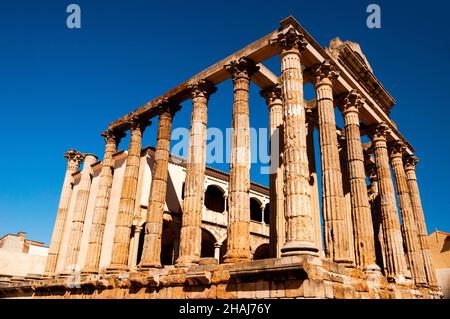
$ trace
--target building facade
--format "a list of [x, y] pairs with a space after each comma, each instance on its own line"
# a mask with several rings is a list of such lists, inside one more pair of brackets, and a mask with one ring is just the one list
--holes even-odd
[[26, 239], [26, 232], [20, 232], [16, 234], [7, 234], [0, 239], [0, 286], [13, 282], [20, 282], [26, 280], [26, 278], [39, 278], [44, 274], [48, 251], [48, 247], [43, 244], [42, 242]]
[[[105, 151], [101, 162], [93, 155], [72, 150], [67, 153], [68, 165], [46, 266], [45, 279], [29, 283], [34, 297], [103, 298], [440, 298], [440, 293], [428, 244], [426, 226], [415, 169], [418, 161], [414, 149], [388, 115], [396, 102], [376, 78], [370, 65], [357, 44], [336, 38], [325, 48], [319, 45], [292, 16], [282, 20], [277, 29], [194, 76], [190, 79], [112, 123], [103, 134], [105, 138]], [[228, 175], [206, 168], [205, 162], [208, 101], [214, 98], [216, 85], [230, 79], [233, 85], [231, 161]], [[250, 183], [249, 89], [251, 81], [258, 86], [269, 110], [268, 124], [271, 141], [280, 145], [279, 152], [271, 154], [272, 166], [269, 189]], [[170, 139], [173, 119], [185, 100], [192, 100], [189, 149], [186, 164], [176, 165], [170, 155]], [[158, 119], [155, 152], [142, 148], [142, 137], [152, 118]], [[318, 132], [321, 172], [320, 177], [315, 166], [314, 132]], [[273, 56], [279, 56], [281, 70], [269, 70], [262, 63]], [[316, 100], [305, 101], [303, 91], [306, 83], [314, 85]], [[127, 152], [116, 152], [124, 133], [131, 134]], [[337, 127], [336, 113], [342, 115], [344, 126]]]
[[450, 233], [445, 232], [436, 230], [435, 232], [431, 233], [428, 237], [429, 244], [431, 252], [433, 263], [435, 267], [438, 282], [443, 294], [446, 299], [450, 299]]

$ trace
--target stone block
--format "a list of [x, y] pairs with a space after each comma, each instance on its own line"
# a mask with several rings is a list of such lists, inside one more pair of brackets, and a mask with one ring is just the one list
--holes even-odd
[[303, 286], [304, 296], [306, 298], [325, 298], [325, 289], [323, 280], [312, 279], [308, 279], [303, 282]]
[[218, 284], [216, 290], [217, 299], [236, 299], [237, 297], [237, 285], [235, 284]]
[[256, 298], [256, 284], [255, 282], [251, 282], [249, 283], [238, 283], [237, 286], [237, 298], [242, 299], [252, 299]]
[[270, 282], [268, 281], [257, 281], [255, 285], [256, 293], [256, 298], [269, 298], [270, 296]]
[[303, 280], [288, 280], [284, 283], [285, 289], [285, 297], [290, 298], [295, 298], [300, 297], [304, 295], [303, 288]]
[[284, 282], [280, 281], [271, 281], [270, 284], [270, 298], [281, 298], [285, 297], [285, 291]]

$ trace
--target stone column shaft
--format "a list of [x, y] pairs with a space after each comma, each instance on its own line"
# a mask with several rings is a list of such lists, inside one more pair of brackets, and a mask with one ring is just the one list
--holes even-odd
[[152, 173], [152, 180], [147, 211], [147, 219], [145, 229], [145, 233], [143, 251], [141, 261], [139, 267], [146, 269], [151, 268], [161, 268], [161, 253], [163, 222], [163, 216], [166, 200], [168, 169], [170, 154], [170, 142], [172, 127], [173, 116], [179, 107], [174, 105], [167, 101], [163, 101], [160, 106], [161, 110], [159, 115], [158, 124], [157, 142], [154, 165]]
[[350, 250], [350, 236], [346, 218], [341, 171], [334, 110], [332, 80], [336, 78], [338, 75], [329, 61], [324, 61], [316, 70], [316, 81], [315, 85], [317, 98], [318, 118], [318, 122], [322, 172], [322, 205], [324, 219], [325, 247], [326, 256], [336, 262], [351, 264], [352, 260]]
[[412, 206], [414, 219], [416, 223], [419, 237], [419, 247], [422, 255], [427, 283], [432, 288], [437, 289], [439, 285], [438, 284], [435, 269], [432, 263], [431, 253], [429, 248], [428, 239], [428, 234], [420, 196], [416, 173], [415, 171], [418, 160], [416, 156], [411, 156], [407, 158], [405, 165], [405, 171], [407, 184]]
[[316, 126], [317, 118], [317, 114], [311, 109], [306, 109], [307, 119], [307, 150], [309, 166], [310, 175], [311, 197], [312, 211], [315, 233], [316, 245], [319, 251], [320, 256], [323, 256], [322, 227], [320, 205], [318, 176], [316, 165], [315, 149], [314, 138], [314, 129], [317, 125]]
[[66, 271], [71, 271], [77, 264], [85, 220], [93, 172], [92, 165], [97, 161], [97, 157], [95, 155], [85, 154], [85, 158], [80, 180], [76, 194], [74, 210], [69, 238], [69, 242], [68, 247], [65, 264]]
[[101, 133], [106, 143], [104, 156], [102, 164], [102, 169], [100, 173], [99, 188], [94, 209], [92, 224], [90, 232], [88, 250], [86, 260], [86, 264], [83, 270], [86, 273], [97, 273], [99, 269], [99, 265], [101, 254], [105, 225], [107, 217], [113, 179], [113, 175], [115, 164], [114, 155], [117, 151], [117, 145], [124, 134], [110, 131], [106, 131]]
[[387, 127], [383, 122], [377, 128], [373, 138], [373, 142], [375, 151], [375, 163], [377, 172], [379, 187], [381, 207], [381, 214], [385, 245], [385, 253], [387, 274], [386, 275], [390, 280], [401, 281], [405, 279], [408, 271], [407, 269], [403, 246], [402, 236], [400, 228], [399, 218], [396, 204], [394, 187], [389, 164], [389, 157], [386, 142]]
[[371, 206], [372, 221], [374, 234], [374, 238], [375, 256], [376, 264], [382, 269], [385, 274], [387, 273], [386, 262], [386, 251], [385, 244], [382, 221], [381, 212], [381, 202], [379, 193], [378, 180], [375, 164], [369, 163], [367, 166], [368, 176], [371, 184], [368, 190], [369, 196], [369, 202]]
[[372, 220], [371, 211], [367, 189], [365, 168], [364, 163], [364, 157], [360, 133], [359, 108], [363, 105], [363, 101], [360, 95], [356, 92], [352, 91], [346, 97], [343, 104], [344, 128], [347, 146], [346, 147], [350, 184], [351, 202], [353, 226], [354, 241], [355, 259], [356, 265], [364, 269], [374, 268], [376, 264], [375, 252], [374, 231]]
[[232, 142], [231, 144], [230, 161], [229, 188], [228, 190], [229, 200], [227, 250], [225, 257], [224, 262], [229, 263], [245, 260], [250, 260], [252, 256], [250, 248], [250, 199], [249, 195], [250, 187], [250, 138], [249, 115], [249, 107], [248, 103], [249, 95], [249, 85], [251, 75], [256, 72], [257, 68], [252, 61], [242, 57], [239, 61], [233, 61], [225, 67], [232, 76], [233, 86]]
[[345, 223], [347, 227], [347, 231], [349, 235], [349, 249], [351, 263], [350, 261], [347, 266], [356, 266], [355, 255], [355, 245], [353, 228], [352, 207], [351, 201], [350, 182], [350, 177], [349, 172], [347, 155], [345, 134], [340, 136], [339, 140], [340, 146], [339, 150], [340, 164], [342, 176], [342, 180], [344, 199], [345, 219]]
[[281, 52], [281, 82], [283, 95], [284, 143], [283, 159], [284, 163], [284, 193], [285, 203], [286, 237], [285, 243], [282, 249], [282, 256], [306, 254], [318, 255], [315, 236], [314, 221], [312, 214], [311, 199], [311, 189], [309, 183], [309, 170], [307, 150], [305, 112], [303, 93], [303, 75], [300, 52], [308, 45], [303, 35], [299, 33], [292, 27], [285, 32], [279, 34], [277, 39], [273, 40], [271, 44], [277, 46]]
[[214, 246], [214, 258], [217, 259], [218, 262], [220, 262], [220, 251], [222, 244], [218, 243], [215, 243]]
[[213, 86], [204, 80], [198, 83], [190, 86], [193, 107], [191, 118], [189, 149], [188, 159], [186, 169], [185, 188], [184, 199], [182, 205], [182, 225], [180, 239], [180, 256], [177, 261], [177, 266], [187, 266], [193, 263], [198, 263], [201, 256], [202, 230], [201, 231], [202, 217], [202, 213], [204, 198], [205, 166], [206, 161], [207, 117], [207, 106], [209, 94], [213, 93]]
[[65, 226], [70, 202], [72, 195], [72, 188], [73, 179], [72, 174], [78, 171], [79, 165], [85, 157], [79, 152], [74, 150], [70, 150], [63, 155], [67, 160], [67, 168], [62, 188], [57, 214], [48, 254], [46, 264], [44, 275], [49, 276], [55, 274], [58, 259], [60, 252], [60, 248]]
[[139, 246], [140, 236], [142, 230], [142, 226], [135, 225], [137, 226], [134, 227], [133, 244], [131, 255], [130, 268], [131, 270], [135, 270], [136, 269], [138, 253]]
[[131, 229], [135, 206], [137, 188], [139, 173], [140, 159], [142, 143], [142, 136], [146, 126], [148, 125], [148, 121], [138, 118], [132, 118], [129, 123], [131, 135], [130, 144], [127, 157], [118, 212], [116, 220], [111, 262], [107, 270], [109, 272], [114, 272], [129, 271], [128, 263], [130, 244], [130, 239]]
[[419, 237], [415, 219], [413, 213], [408, 187], [402, 159], [404, 146], [401, 142], [397, 142], [393, 147], [391, 153], [391, 164], [395, 179], [400, 211], [402, 218], [402, 232], [405, 245], [407, 260], [411, 271], [412, 277], [416, 285], [423, 285], [426, 283], [426, 279], [424, 265], [422, 255], [420, 251]]
[[261, 91], [261, 95], [265, 98], [269, 111], [270, 167], [269, 184], [270, 182], [270, 213], [269, 217], [270, 231], [269, 244], [271, 257], [276, 258], [281, 257], [281, 249], [285, 242], [285, 227], [284, 204], [284, 196], [283, 192], [284, 182], [283, 163], [281, 155], [283, 151], [283, 107], [281, 86], [278, 85]]

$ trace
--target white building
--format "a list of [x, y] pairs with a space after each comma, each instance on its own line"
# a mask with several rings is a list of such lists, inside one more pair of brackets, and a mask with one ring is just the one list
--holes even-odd
[[48, 247], [41, 242], [26, 239], [26, 232], [20, 232], [16, 234], [7, 234], [0, 239], [0, 282], [7, 282], [11, 280], [19, 280], [23, 277], [35, 277], [43, 274], [46, 262], [48, 251]]

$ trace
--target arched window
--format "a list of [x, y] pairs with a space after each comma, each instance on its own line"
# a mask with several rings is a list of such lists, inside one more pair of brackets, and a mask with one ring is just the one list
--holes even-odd
[[223, 194], [224, 194], [222, 190], [218, 187], [213, 185], [209, 185], [206, 190], [205, 195], [204, 203], [206, 208], [213, 211], [221, 213], [225, 211], [225, 202]]
[[201, 256], [202, 258], [207, 257], [214, 257], [214, 253], [216, 240], [214, 236], [208, 231], [202, 228], [202, 235], [201, 252]]
[[269, 244], [265, 243], [261, 245], [255, 250], [255, 252], [253, 256], [253, 260], [257, 260], [270, 258], [269, 257]]
[[250, 218], [252, 221], [261, 222], [262, 222], [262, 215], [261, 204], [258, 200], [254, 198], [250, 198]]

